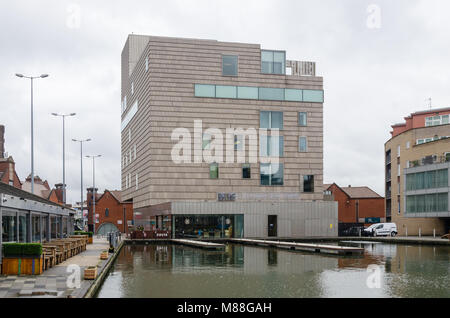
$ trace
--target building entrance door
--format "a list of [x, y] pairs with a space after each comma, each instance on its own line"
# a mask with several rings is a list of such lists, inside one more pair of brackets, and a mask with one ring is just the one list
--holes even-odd
[[269, 215], [268, 218], [268, 236], [271, 237], [276, 237], [278, 236], [277, 231], [277, 216], [275, 215]]

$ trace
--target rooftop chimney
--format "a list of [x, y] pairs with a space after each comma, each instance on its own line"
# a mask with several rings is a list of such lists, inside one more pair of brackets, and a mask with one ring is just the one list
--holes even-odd
[[4, 141], [5, 143], [4, 136], [5, 129], [4, 125], [0, 125], [0, 159], [4, 158], [5, 149], [4, 146]]

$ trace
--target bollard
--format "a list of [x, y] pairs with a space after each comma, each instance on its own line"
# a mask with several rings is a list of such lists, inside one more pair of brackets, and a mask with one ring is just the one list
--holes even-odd
[[433, 237], [436, 238], [436, 229], [433, 229]]
[[406, 226], [406, 235], [404, 236], [408, 237], [408, 230]]
[[421, 228], [419, 226], [419, 236], [421, 239], [422, 234], [421, 236]]

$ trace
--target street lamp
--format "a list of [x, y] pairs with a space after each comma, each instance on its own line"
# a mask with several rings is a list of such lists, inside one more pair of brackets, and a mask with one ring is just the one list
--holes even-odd
[[58, 117], [62, 117], [63, 129], [63, 203], [66, 204], [66, 191], [65, 172], [65, 117], [71, 117], [76, 115], [76, 113], [64, 114], [52, 113], [52, 115]]
[[16, 73], [15, 75], [20, 78], [26, 78], [31, 80], [31, 193], [34, 194], [34, 130], [33, 123], [34, 125], [33, 108], [33, 80], [39, 78], [45, 78], [49, 76], [48, 74], [43, 74], [39, 76], [25, 76], [22, 74]]
[[81, 161], [81, 200], [81, 212], [83, 218], [84, 205], [83, 194], [83, 142], [87, 142], [91, 141], [91, 139], [87, 139], [83, 140], [72, 139], [72, 141], [81, 143], [80, 144], [81, 156], [80, 155]]
[[102, 156], [100, 155], [95, 155], [93, 156], [85, 156], [88, 158], [92, 158], [93, 162], [93, 232], [95, 235], [95, 220], [96, 222], [95, 215], [95, 204], [96, 196], [95, 179], [95, 158], [98, 158]]

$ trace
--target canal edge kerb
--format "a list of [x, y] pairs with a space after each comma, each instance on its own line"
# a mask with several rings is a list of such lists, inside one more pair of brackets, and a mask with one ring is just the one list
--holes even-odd
[[94, 281], [89, 288], [82, 298], [93, 298], [93, 297], [101, 286], [102, 285], [114, 262], [118, 256], [122, 248], [125, 244], [125, 240], [122, 240], [120, 244], [116, 249], [114, 253], [110, 258], [106, 264], [101, 272]]

